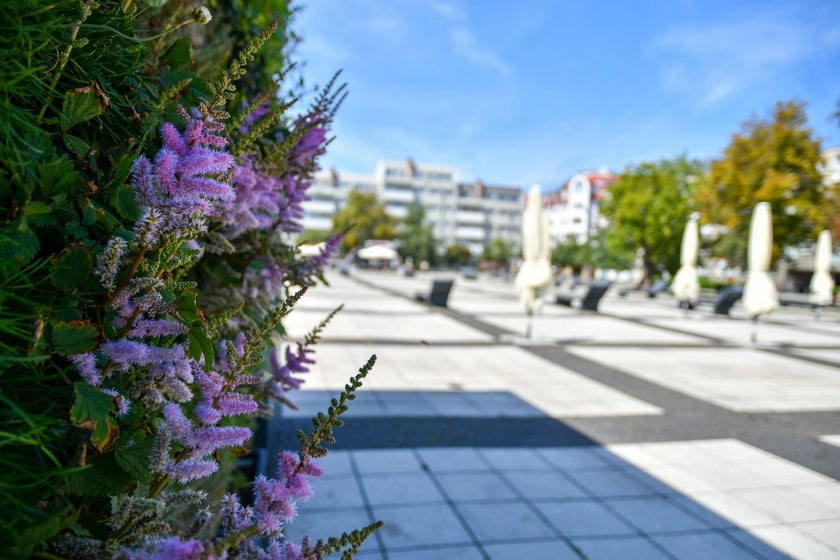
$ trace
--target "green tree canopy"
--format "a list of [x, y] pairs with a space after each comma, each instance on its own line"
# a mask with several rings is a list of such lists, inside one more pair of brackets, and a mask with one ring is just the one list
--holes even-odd
[[701, 164], [681, 156], [675, 159], [644, 163], [628, 167], [611, 187], [601, 209], [610, 222], [605, 241], [607, 253], [624, 254], [630, 261], [638, 248], [643, 249], [646, 275], [650, 278], [665, 271], [674, 272], [678, 269], [682, 234], [692, 209], [690, 198], [702, 172]]
[[487, 261], [495, 264], [500, 267], [506, 267], [513, 255], [513, 249], [510, 242], [509, 242], [497, 237], [484, 246], [482, 258]]
[[820, 230], [830, 225], [830, 213], [826, 204], [826, 192], [818, 166], [821, 149], [812, 129], [808, 128], [804, 104], [795, 102], [780, 102], [775, 107], [770, 120], [752, 119], [744, 123], [741, 132], [734, 134], [721, 159], [714, 161], [711, 165], [707, 179], [699, 190], [697, 198], [702, 215], [701, 222], [724, 225], [729, 231], [717, 241], [716, 252], [732, 259], [734, 263], [746, 263], [746, 247], [751, 214], [755, 205], [762, 201], [770, 202], [773, 214], [774, 245], [773, 254], [774, 260], [781, 256], [783, 248], [814, 239]]
[[425, 224], [425, 210], [421, 204], [415, 203], [409, 208], [409, 212], [401, 222], [398, 238], [401, 242], [398, 253], [404, 258], [411, 257], [415, 263], [426, 261], [434, 265], [437, 259], [436, 244], [431, 228]]
[[446, 248], [444, 257], [446, 261], [446, 263], [452, 266], [462, 266], [468, 264], [472, 257], [471, 253], [468, 247], [458, 244], [453, 244]]
[[386, 213], [384, 204], [379, 201], [375, 193], [352, 191], [349, 195], [346, 206], [333, 217], [333, 227], [335, 231], [341, 231], [349, 229], [342, 242], [343, 248], [347, 251], [360, 246], [367, 240], [376, 239], [391, 240], [396, 237], [396, 220]]
[[564, 239], [557, 243], [552, 249], [550, 259], [552, 265], [560, 267], [570, 266], [577, 274], [585, 264], [591, 264], [595, 259], [594, 250], [588, 242], [579, 243], [575, 236], [569, 235]]

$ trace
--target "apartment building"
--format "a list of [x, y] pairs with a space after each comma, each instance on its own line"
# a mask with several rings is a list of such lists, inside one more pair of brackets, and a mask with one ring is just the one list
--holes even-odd
[[543, 195], [544, 206], [549, 225], [551, 239], [555, 243], [563, 242], [572, 237], [582, 244], [597, 232], [598, 227], [603, 225], [603, 218], [600, 213], [600, 203], [609, 186], [619, 178], [605, 169], [594, 172], [583, 172], [575, 175], [559, 188]]
[[524, 195], [519, 187], [485, 185], [481, 180], [470, 183], [458, 182], [455, 167], [432, 164], [419, 164], [409, 159], [402, 161], [379, 161], [373, 175], [347, 174], [333, 170], [317, 172], [308, 192], [312, 200], [305, 203], [303, 224], [306, 229], [331, 230], [332, 216], [344, 206], [352, 189], [375, 193], [380, 201], [384, 203], [387, 213], [398, 219], [405, 217], [410, 207], [416, 202], [424, 206], [427, 224], [440, 244], [441, 249], [456, 243], [469, 247], [474, 256], [480, 255], [485, 245], [496, 238], [501, 238], [517, 248], [521, 245], [522, 214], [524, 209]]

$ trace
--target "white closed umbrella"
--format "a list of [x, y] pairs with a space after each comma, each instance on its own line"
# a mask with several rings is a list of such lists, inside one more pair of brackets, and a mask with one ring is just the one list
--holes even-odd
[[682, 239], [681, 252], [681, 266], [675, 276], [671, 286], [672, 293], [681, 303], [685, 302], [690, 307], [698, 301], [700, 291], [700, 287], [697, 275], [697, 264], [699, 245], [699, 239], [697, 219], [692, 217], [687, 223]]
[[814, 272], [811, 279], [810, 288], [809, 302], [815, 306], [818, 316], [820, 308], [832, 304], [833, 296], [834, 282], [830, 272], [831, 264], [831, 235], [829, 230], [823, 230], [818, 237], [814, 261]]
[[773, 312], [778, 307], [779, 301], [777, 289], [770, 277], [769, 272], [772, 250], [772, 220], [770, 203], [764, 202], [759, 202], [754, 209], [750, 226], [750, 231], [748, 245], [748, 271], [742, 299], [742, 305], [753, 321], [751, 340], [755, 341], [756, 335], [756, 324], [759, 316]]
[[535, 185], [530, 188], [523, 218], [523, 261], [515, 279], [514, 284], [525, 307], [528, 318], [526, 336], [530, 338], [532, 327], [532, 318], [534, 307], [542, 291], [551, 284], [552, 278], [550, 260], [550, 244], [548, 222], [543, 212], [541, 191], [539, 185]]

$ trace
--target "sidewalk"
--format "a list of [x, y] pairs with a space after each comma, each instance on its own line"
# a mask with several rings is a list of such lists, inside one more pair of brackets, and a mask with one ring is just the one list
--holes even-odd
[[311, 289], [285, 323], [291, 339], [301, 336], [341, 302], [346, 306], [326, 329], [304, 389], [294, 395], [301, 411], [285, 410], [272, 421], [270, 453], [295, 446], [294, 429], [310, 427], [309, 417], [323, 408], [373, 352], [378, 362], [351, 408], [334, 450], [322, 461], [327, 475], [315, 483], [316, 497], [301, 504], [301, 517], [286, 530], [291, 539], [329, 537], [381, 518], [386, 525], [365, 544], [359, 559], [641, 558], [840, 558], [840, 448], [836, 447], [840, 425], [840, 312], [831, 308], [818, 323], [806, 308], [784, 308], [759, 324], [759, 346], [749, 345], [749, 324], [736, 306], [732, 319], [702, 311], [685, 315], [672, 299], [606, 295], [598, 315], [550, 305], [534, 320], [534, 345], [519, 346], [503, 342], [525, 331], [525, 319], [512, 287], [496, 279], [456, 280], [447, 310], [429, 308], [410, 300], [415, 291], [428, 289], [432, 274], [405, 278], [395, 274], [353, 271], [351, 277], [329, 276], [331, 286]]

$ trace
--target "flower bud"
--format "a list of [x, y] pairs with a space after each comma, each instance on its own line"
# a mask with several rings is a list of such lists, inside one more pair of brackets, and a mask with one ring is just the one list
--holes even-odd
[[210, 11], [207, 7], [203, 6], [199, 6], [193, 9], [192, 15], [195, 21], [200, 24], [205, 25], [209, 23], [212, 19], [212, 15]]

